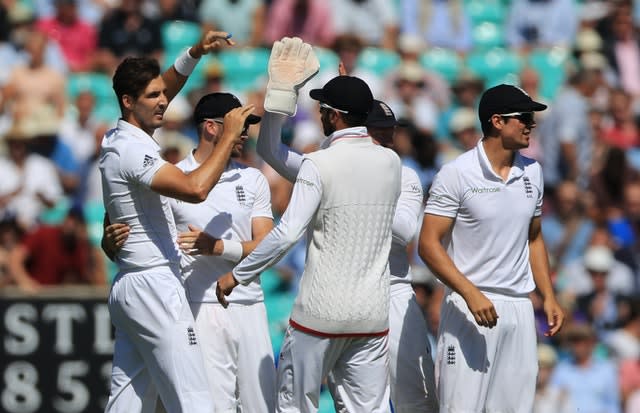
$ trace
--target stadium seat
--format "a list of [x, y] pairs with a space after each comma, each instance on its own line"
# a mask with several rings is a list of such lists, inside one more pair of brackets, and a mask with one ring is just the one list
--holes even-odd
[[56, 204], [42, 212], [39, 217], [39, 221], [44, 224], [49, 225], [57, 225], [61, 223], [65, 218], [71, 206], [71, 202], [69, 198], [63, 197], [57, 201]]
[[537, 70], [540, 77], [540, 94], [547, 99], [552, 100], [558, 90], [565, 81], [567, 65], [571, 62], [572, 58], [569, 50], [561, 47], [555, 47], [549, 50], [547, 49], [537, 49], [531, 52], [527, 59], [528, 65]]
[[72, 73], [67, 76], [67, 94], [70, 99], [74, 99], [80, 92], [87, 91], [91, 91], [98, 102], [107, 101], [111, 100], [116, 101], [116, 98], [112, 86], [112, 81], [110, 77], [103, 73], [91, 72], [86, 72], [82, 73]]
[[244, 48], [242, 49], [227, 49], [219, 53], [218, 58], [224, 69], [225, 77], [225, 81], [231, 89], [241, 92], [247, 91], [257, 87], [262, 79], [266, 78], [268, 62], [270, 53], [268, 49], [262, 48]]
[[523, 65], [522, 59], [515, 53], [503, 48], [494, 48], [487, 51], [481, 50], [476, 50], [469, 55], [466, 60], [467, 67], [475, 74], [483, 79], [485, 83], [485, 87], [490, 87], [502, 82], [517, 83], [517, 77]]
[[474, 27], [485, 22], [494, 23], [500, 25], [503, 23], [507, 10], [505, 6], [501, 0], [467, 0], [464, 7], [471, 20]]
[[421, 55], [420, 62], [425, 69], [438, 73], [451, 83], [458, 75], [462, 66], [462, 62], [460, 57], [454, 50], [441, 48], [432, 48]]
[[483, 22], [473, 27], [472, 32], [472, 36], [474, 47], [474, 49], [488, 49], [496, 47], [501, 47], [505, 45], [505, 36], [503, 27], [499, 24], [488, 22]]
[[314, 51], [319, 61], [320, 65], [320, 72], [327, 71], [337, 72], [339, 62], [339, 58], [337, 54], [330, 49], [318, 47], [314, 47]]
[[270, 334], [272, 342], [272, 346], [274, 350], [274, 354], [279, 354], [280, 349], [285, 331], [288, 325], [288, 322], [295, 297], [294, 293], [286, 292], [272, 292], [270, 293], [265, 293], [265, 306], [266, 308]]
[[163, 47], [165, 54], [176, 55], [187, 47], [189, 47], [197, 42], [201, 36], [201, 28], [198, 24], [194, 22], [174, 20], [175, 21], [164, 22], [161, 27], [161, 34]]
[[358, 58], [357, 66], [370, 71], [380, 76], [384, 76], [388, 72], [396, 67], [400, 62], [400, 56], [395, 52], [373, 47], [366, 47], [360, 54]]

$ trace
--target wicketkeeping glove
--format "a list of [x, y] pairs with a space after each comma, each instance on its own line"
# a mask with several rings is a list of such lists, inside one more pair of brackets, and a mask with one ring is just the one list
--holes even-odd
[[286, 37], [274, 43], [269, 60], [268, 67], [269, 79], [264, 104], [265, 111], [291, 116], [296, 113], [298, 90], [318, 73], [320, 67], [319, 62], [311, 46], [297, 37], [291, 38]]

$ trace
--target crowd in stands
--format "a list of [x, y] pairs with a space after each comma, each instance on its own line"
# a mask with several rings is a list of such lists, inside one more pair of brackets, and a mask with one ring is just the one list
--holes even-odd
[[[544, 318], [537, 295], [532, 295], [540, 320], [540, 369], [536, 413], [640, 412], [640, 31], [640, 1], [634, 0], [0, 0], [0, 286], [15, 284], [29, 293], [64, 283], [110, 284], [114, 270], [99, 248], [104, 212], [97, 158], [102, 137], [120, 114], [110, 81], [116, 66], [127, 55], [151, 55], [167, 68], [181, 51], [209, 28], [231, 32], [237, 45], [204, 58], [165, 114], [165, 124], [155, 135], [170, 162], [180, 161], [196, 143], [191, 108], [204, 93], [230, 91], [262, 111], [270, 44], [284, 36], [298, 36], [316, 47], [322, 70], [301, 92], [297, 113], [285, 124], [283, 141], [302, 153], [316, 150], [323, 137], [317, 105], [306, 92], [337, 75], [340, 60], [348, 73], [366, 80], [377, 99], [387, 102], [399, 120], [394, 150], [418, 173], [426, 195], [435, 172], [445, 163], [475, 145], [481, 136], [476, 104], [483, 89], [503, 82], [518, 85], [536, 100], [546, 102], [550, 109], [536, 115], [537, 125], [526, 153], [544, 165], [545, 189], [543, 232], [552, 264], [555, 288], [570, 318], [560, 335], [552, 340], [544, 336]], [[304, 262], [305, 244], [299, 243], [277, 267], [262, 275], [276, 352]], [[415, 289], [432, 331], [436, 335], [441, 287], [411, 247]], [[254, 150], [259, 124], [250, 126], [251, 144], [245, 146], [244, 162], [261, 169], [269, 179], [275, 217], [285, 211], [292, 186], [262, 162]]]

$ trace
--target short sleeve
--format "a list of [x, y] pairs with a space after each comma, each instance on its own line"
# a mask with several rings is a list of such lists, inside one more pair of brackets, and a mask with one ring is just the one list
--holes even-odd
[[536, 168], [538, 172], [536, 186], [538, 190], [536, 206], [534, 213], [534, 216], [537, 217], [542, 215], [543, 200], [544, 194], [544, 182], [541, 165], [536, 164]]
[[121, 167], [122, 175], [127, 181], [139, 183], [149, 187], [156, 172], [166, 163], [157, 152], [147, 146], [141, 145], [129, 145], [124, 153], [121, 153]]
[[425, 209], [425, 214], [430, 214], [444, 216], [453, 218], [457, 216], [461, 201], [461, 193], [457, 170], [453, 164], [447, 164], [442, 167], [435, 177], [429, 192]]
[[254, 203], [253, 205], [251, 217], [262, 217], [273, 218], [272, 210], [271, 205], [271, 198], [270, 189], [266, 179], [263, 174], [258, 172], [256, 175], [256, 190]]

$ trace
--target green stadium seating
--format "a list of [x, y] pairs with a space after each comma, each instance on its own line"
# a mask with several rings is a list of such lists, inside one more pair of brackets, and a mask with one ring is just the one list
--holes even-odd
[[501, 0], [468, 0], [464, 7], [471, 20], [474, 27], [485, 22], [489, 22], [501, 25], [504, 21], [505, 17], [507, 13], [507, 9]]
[[516, 53], [504, 48], [495, 48], [488, 50], [476, 50], [469, 55], [466, 60], [466, 64], [469, 70], [483, 79], [485, 83], [485, 87], [490, 87], [499, 83], [507, 81], [510, 79], [509, 83], [513, 83], [513, 79], [517, 80], [517, 77], [523, 65], [522, 59]]
[[330, 49], [317, 47], [314, 47], [314, 51], [319, 61], [320, 65], [320, 71], [332, 71], [337, 73], [339, 61], [338, 55]]
[[267, 69], [270, 51], [264, 48], [244, 48], [240, 49], [227, 49], [219, 53], [218, 58], [224, 69], [225, 77], [225, 82], [230, 88], [241, 92], [253, 89], [259, 85], [259, 82], [267, 76]]
[[400, 56], [395, 52], [373, 47], [367, 47], [362, 51], [358, 57], [357, 66], [370, 71], [378, 75], [383, 76], [388, 72], [396, 67], [401, 61]]
[[567, 66], [573, 60], [569, 49], [558, 47], [550, 49], [537, 49], [531, 52], [527, 59], [527, 64], [538, 71], [540, 78], [540, 94], [547, 99], [551, 100], [555, 97], [556, 93], [566, 80], [566, 72]]
[[174, 20], [176, 21], [172, 21], [164, 22], [161, 27], [161, 35], [165, 54], [176, 55], [184, 49], [193, 45], [200, 39], [202, 33], [200, 25], [194, 22]]
[[458, 54], [454, 50], [441, 48], [432, 48], [420, 56], [420, 62], [425, 69], [438, 73], [450, 82], [454, 81], [460, 72], [462, 67], [462, 61]]
[[501, 47], [505, 45], [505, 36], [503, 27], [499, 24], [488, 22], [483, 22], [473, 27], [472, 32], [472, 36], [474, 47], [474, 49], [488, 49], [496, 47]]
[[116, 99], [112, 85], [112, 79], [106, 74], [95, 72], [85, 72], [81, 73], [72, 73], [68, 75], [66, 88], [67, 94], [70, 99], [74, 99], [80, 92], [87, 91], [92, 92], [98, 102], [113, 100], [116, 103]]

